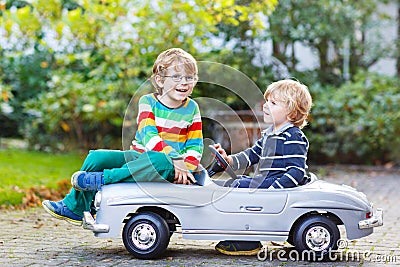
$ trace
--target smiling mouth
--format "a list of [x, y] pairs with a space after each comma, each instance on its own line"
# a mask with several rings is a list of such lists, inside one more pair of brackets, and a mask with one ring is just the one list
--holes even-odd
[[176, 89], [176, 91], [185, 93], [186, 91], [187, 93], [188, 89]]

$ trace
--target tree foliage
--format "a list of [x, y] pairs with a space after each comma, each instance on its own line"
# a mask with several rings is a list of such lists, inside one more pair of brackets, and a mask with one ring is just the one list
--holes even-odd
[[[0, 33], [4, 40], [1, 44], [3, 83], [13, 87], [14, 101], [9, 102], [13, 109], [24, 135], [40, 148], [57, 144], [57, 139], [66, 140], [75, 140], [81, 146], [111, 146], [105, 141], [111, 139], [112, 133], [121, 126], [124, 113], [124, 109], [137, 88], [149, 77], [154, 60], [158, 53], [170, 47], [180, 47], [195, 55], [200, 54], [197, 49], [204, 49], [209, 46], [208, 37], [218, 31], [218, 24], [233, 25], [237, 26], [243, 23], [251, 24], [250, 29], [255, 33], [257, 29], [263, 26], [263, 14], [267, 14], [277, 5], [277, 0], [251, 1], [236, 1], [228, 0], [208, 1], [204, 0], [184, 1], [173, 0], [167, 1], [156, 0], [152, 1], [109, 0], [93, 1], [50, 0], [16, 1], [8, 0], [5, 4], [1, 4]], [[3, 95], [11, 93], [2, 89]], [[7, 65], [7, 60], [16, 62]]]
[[[296, 1], [282, 0], [279, 6], [269, 18], [274, 55], [288, 66], [291, 70], [295, 70], [297, 62], [296, 53], [302, 53], [295, 51], [295, 44], [300, 43], [313, 49], [319, 60], [318, 80], [324, 84], [333, 84], [338, 85], [343, 82], [343, 78], [346, 74], [342, 71], [346, 53], [349, 58], [349, 74], [353, 76], [361, 69], [366, 70], [379, 59], [390, 55], [394, 45], [382, 43], [382, 33], [380, 29], [383, 23], [388, 22], [390, 18], [385, 13], [377, 11], [377, 5], [389, 2], [378, 0], [359, 1], [355, 0], [302, 0]], [[375, 37], [368, 38], [368, 34]]]
[[[0, 3], [0, 136], [21, 134], [37, 149], [68, 149], [72, 147], [120, 147], [121, 126], [125, 110], [132, 96], [151, 74], [151, 68], [155, 58], [161, 51], [171, 47], [180, 47], [191, 53], [199, 60], [213, 61], [228, 65], [246, 74], [263, 90], [270, 82], [282, 78], [295, 77], [310, 87], [315, 100], [310, 128], [311, 153], [318, 158], [342, 157], [343, 150], [351, 159], [358, 158], [373, 161], [380, 157], [386, 160], [393, 157], [389, 151], [392, 144], [389, 140], [398, 141], [398, 128], [390, 126], [398, 124], [398, 80], [367, 73], [367, 69], [380, 58], [397, 56], [394, 47], [400, 47], [400, 41], [387, 47], [379, 38], [381, 24], [392, 22], [387, 15], [377, 11], [376, 6], [389, 1], [369, 0], [301, 0], [295, 1], [257, 0], [155, 0], [149, 1], [127, 0], [7, 0]], [[215, 85], [199, 83], [194, 94], [221, 99], [235, 109], [249, 108], [235, 95]], [[320, 65], [308, 71], [299, 70], [297, 61], [304, 47], [311, 48]], [[351, 79], [346, 82], [346, 65]], [[272, 57], [267, 49], [272, 42]]]
[[335, 87], [328, 91], [324, 88], [313, 87], [313, 92], [316, 102], [312, 110], [312, 114], [310, 131], [314, 134], [310, 135], [311, 149], [316, 161], [323, 159], [340, 162], [355, 163], [377, 163], [381, 164], [390, 161], [400, 159], [400, 153], [394, 148], [400, 146], [400, 101], [399, 82], [397, 78], [364, 72], [359, 72], [355, 78], [355, 82], [348, 82], [339, 87]]

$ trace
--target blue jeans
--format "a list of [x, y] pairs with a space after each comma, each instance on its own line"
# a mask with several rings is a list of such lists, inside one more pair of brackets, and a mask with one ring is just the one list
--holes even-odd
[[248, 176], [242, 175], [240, 175], [238, 179], [235, 180], [231, 185], [231, 187], [242, 188], [268, 188], [274, 183], [275, 179], [273, 178], [261, 178], [255, 177], [253, 178]]

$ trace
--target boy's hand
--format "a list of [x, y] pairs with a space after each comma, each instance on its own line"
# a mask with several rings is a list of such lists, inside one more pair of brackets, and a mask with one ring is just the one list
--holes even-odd
[[174, 183], [177, 184], [188, 184], [195, 183], [196, 181], [193, 175], [187, 168], [185, 164], [183, 159], [178, 159], [176, 160], [172, 160], [174, 165], [175, 173]]
[[228, 164], [232, 166], [233, 164], [232, 159], [231, 157], [227, 155], [226, 151], [222, 148], [221, 144], [217, 143], [215, 144], [214, 145], [215, 149], [219, 152], [224, 159], [228, 162]]

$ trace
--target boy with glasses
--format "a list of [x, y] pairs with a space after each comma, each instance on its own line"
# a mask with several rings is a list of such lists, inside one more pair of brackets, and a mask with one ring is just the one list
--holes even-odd
[[142, 96], [139, 101], [139, 110], [137, 118], [138, 127], [130, 150], [126, 151], [110, 150], [94, 150], [89, 152], [80, 171], [73, 174], [71, 178], [72, 188], [70, 192], [63, 200], [56, 202], [45, 200], [42, 204], [45, 210], [55, 218], [65, 220], [76, 225], [82, 225], [83, 211], [89, 211], [93, 198], [102, 185], [123, 182], [156, 182], [167, 181], [180, 184], [190, 184], [195, 182], [192, 172], [199, 165], [203, 150], [202, 129], [201, 115], [197, 103], [189, 98], [198, 79], [198, 70], [196, 61], [190, 54], [179, 48], [172, 48], [161, 53], [154, 62], [151, 80], [157, 92]]

